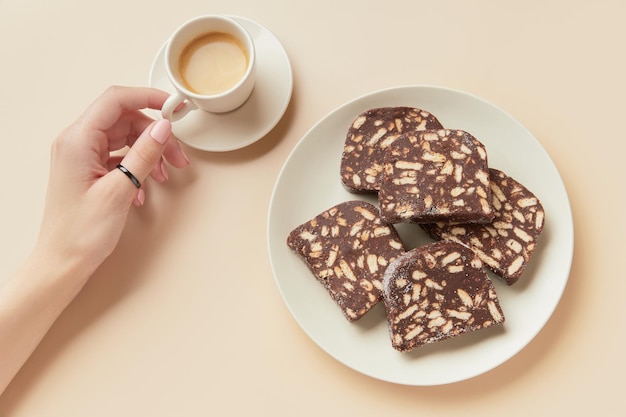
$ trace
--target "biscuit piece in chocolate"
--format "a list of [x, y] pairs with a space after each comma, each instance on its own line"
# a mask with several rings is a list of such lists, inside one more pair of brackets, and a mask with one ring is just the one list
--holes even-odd
[[545, 213], [541, 202], [534, 194], [521, 184], [501, 171], [494, 169], [490, 169], [490, 187], [492, 192], [495, 217], [491, 223], [482, 225], [472, 224], [454, 224], [438, 223], [420, 226], [435, 239], [446, 239], [464, 244], [471, 248], [491, 270], [507, 284], [511, 285], [519, 279], [535, 250], [538, 239], [544, 227]]
[[383, 175], [378, 196], [381, 214], [384, 220], [390, 223], [410, 222], [415, 223], [430, 223], [439, 221], [454, 222], [469, 222], [486, 223], [493, 219], [493, 211], [488, 169], [487, 153], [484, 145], [470, 134], [461, 130], [440, 129], [406, 134], [398, 138], [389, 149], [385, 158]]
[[389, 331], [393, 347], [398, 351], [407, 352], [418, 346], [451, 338], [469, 332], [501, 324], [505, 319], [494, 286], [488, 277], [480, 259], [467, 247], [453, 242], [443, 241], [429, 244], [413, 249], [400, 256], [389, 265], [383, 277], [383, 288]]
[[364, 201], [349, 201], [337, 205], [323, 212], [309, 221], [295, 228], [288, 237], [287, 242], [288, 246], [297, 253], [339, 306], [349, 321], [356, 321], [382, 299], [382, 277], [387, 265], [404, 251], [403, 245], [395, 228], [383, 222], [376, 207]]
[[368, 110], [358, 115], [348, 129], [341, 161], [340, 172], [342, 183], [349, 190], [353, 192], [376, 192], [379, 188], [384, 156], [387, 149], [400, 134], [413, 131], [432, 129], [439, 129], [443, 127], [437, 118], [427, 111], [412, 107], [382, 107]]

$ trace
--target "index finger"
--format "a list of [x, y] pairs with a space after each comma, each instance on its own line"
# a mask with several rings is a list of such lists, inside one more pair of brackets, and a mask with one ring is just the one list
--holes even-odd
[[102, 130], [106, 130], [113, 126], [123, 112], [130, 111], [135, 111], [148, 108], [157, 110], [161, 109], [169, 94], [161, 90], [145, 87], [129, 87], [113, 86], [108, 88], [105, 92], [88, 107], [81, 117], [92, 129]]

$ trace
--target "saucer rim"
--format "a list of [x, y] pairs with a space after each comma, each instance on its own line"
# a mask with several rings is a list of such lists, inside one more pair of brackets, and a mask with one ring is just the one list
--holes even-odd
[[[291, 101], [293, 90], [293, 69], [287, 51], [276, 35], [263, 25], [251, 19], [233, 15], [224, 15], [240, 23], [247, 31], [251, 28], [260, 30], [262, 35], [271, 35], [261, 37], [263, 42], [268, 42], [272, 53], [283, 58], [279, 60], [274, 60], [270, 62], [279, 62], [279, 65], [284, 65], [283, 70], [286, 70], [286, 77], [277, 78], [267, 77], [261, 80], [257, 79], [257, 82], [262, 81], [273, 83], [284, 83], [287, 87], [280, 100], [282, 104], [269, 116], [257, 123], [259, 127], [249, 134], [240, 136], [239, 141], [234, 142], [231, 146], [211, 146], [179, 136], [178, 139], [189, 147], [206, 152], [227, 152], [245, 148], [260, 140], [273, 130], [283, 117]], [[168, 40], [165, 40], [153, 60], [149, 75], [149, 86], [157, 89], [158, 82], [155, 78], [155, 74], [162, 65], [163, 56]], [[249, 100], [240, 107], [229, 113], [241, 112], [250, 102]], [[155, 110], [156, 118], [162, 118], [161, 113]], [[183, 119], [173, 124], [173, 130], [178, 123], [185, 123]], [[254, 39], [258, 40], [260, 36], [251, 33]]]

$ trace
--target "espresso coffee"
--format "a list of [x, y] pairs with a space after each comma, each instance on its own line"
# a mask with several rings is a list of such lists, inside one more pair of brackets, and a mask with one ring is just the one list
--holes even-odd
[[207, 15], [194, 18], [184, 23], [171, 36], [165, 47], [164, 61], [167, 77], [175, 89], [163, 105], [161, 112], [162, 117], [173, 122], [178, 121], [191, 112], [197, 110], [218, 114], [232, 111], [242, 106], [252, 94], [257, 78], [257, 63], [254, 39], [242, 25], [227, 16]]
[[222, 93], [236, 85], [243, 77], [249, 65], [249, 58], [243, 43], [232, 35], [220, 32], [210, 32], [197, 37], [184, 48], [178, 63], [178, 68], [182, 83], [190, 90], [198, 94], [211, 95]]

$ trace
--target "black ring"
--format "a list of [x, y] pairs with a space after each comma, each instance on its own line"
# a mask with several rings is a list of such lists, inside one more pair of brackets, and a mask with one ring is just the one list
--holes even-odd
[[141, 184], [139, 180], [126, 168], [122, 165], [118, 163], [117, 168], [119, 169], [127, 176], [136, 187], [137, 188], [141, 188]]

